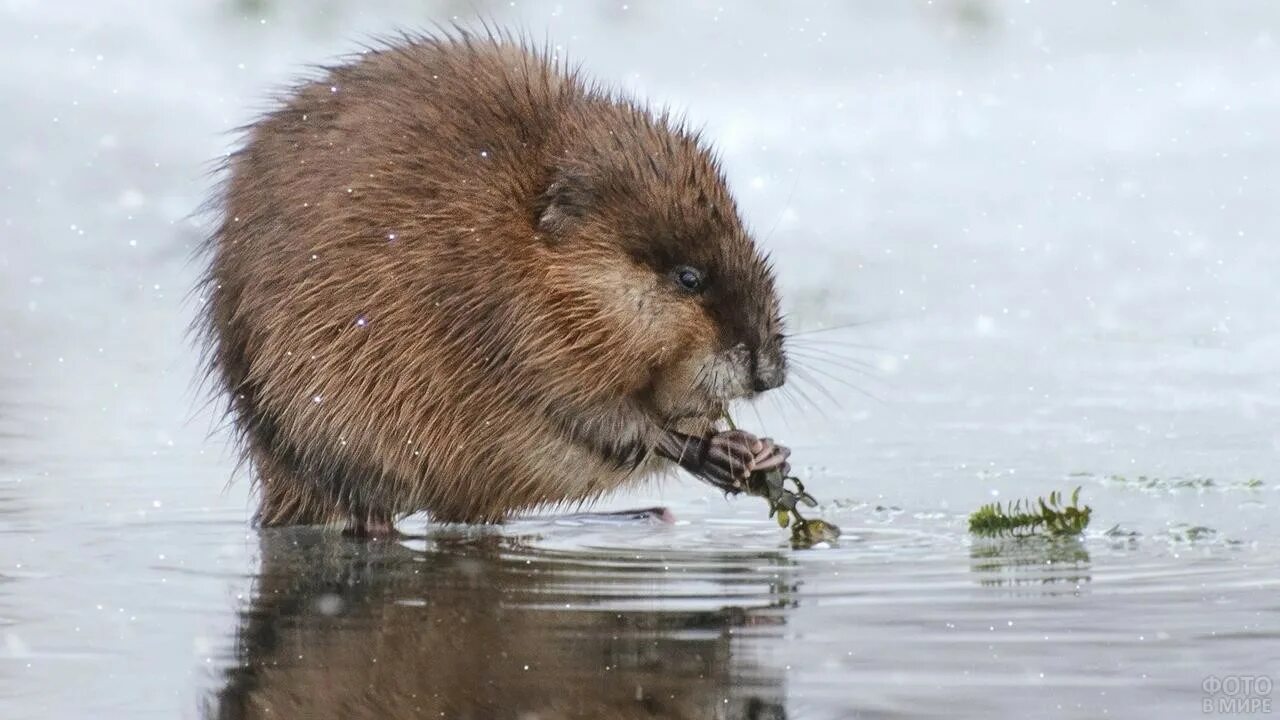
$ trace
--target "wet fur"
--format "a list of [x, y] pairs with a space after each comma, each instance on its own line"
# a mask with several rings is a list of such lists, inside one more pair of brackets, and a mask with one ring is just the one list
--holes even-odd
[[[247, 128], [245, 142], [226, 162], [220, 224], [208, 244], [209, 270], [200, 291], [211, 373], [226, 395], [261, 497], [258, 519], [263, 525], [385, 520], [424, 509], [441, 521], [493, 522], [526, 508], [587, 502], [629, 481], [672, 466], [651, 451], [666, 428], [705, 434], [727, 401], [744, 395], [741, 347], [781, 342], [771, 273], [744, 230], [715, 159], [689, 130], [592, 85], [543, 54], [504, 37], [414, 37], [372, 49], [289, 92], [280, 106]], [[695, 301], [680, 296], [656, 269], [675, 260], [715, 268], [719, 289]]]

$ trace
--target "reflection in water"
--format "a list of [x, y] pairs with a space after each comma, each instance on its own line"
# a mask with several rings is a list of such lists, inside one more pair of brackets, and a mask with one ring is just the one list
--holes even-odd
[[979, 585], [1009, 587], [1034, 586], [1032, 593], [1036, 595], [1078, 594], [1084, 585], [1091, 581], [1091, 558], [1080, 538], [1056, 538], [1033, 536], [1032, 537], [976, 540], [970, 549], [971, 571], [976, 574]]
[[315, 530], [263, 532], [261, 572], [250, 608], [242, 614], [234, 666], [226, 671], [225, 684], [205, 706], [209, 719], [446, 717], [451, 718], [782, 718], [783, 676], [742, 653], [734, 634], [779, 635], [787, 606], [789, 565], [774, 553], [755, 553], [723, 557], [536, 551], [517, 539], [498, 535], [432, 536], [424, 548], [391, 542], [360, 543]]

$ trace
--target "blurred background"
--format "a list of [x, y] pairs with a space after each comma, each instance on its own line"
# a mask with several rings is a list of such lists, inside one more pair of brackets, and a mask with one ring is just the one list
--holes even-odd
[[[786, 3], [618, 2], [582, 3], [397, 0], [0, 0], [0, 579], [0, 705], [3, 717], [196, 717], [201, 689], [214, 684], [234, 641], [229, 627], [252, 590], [259, 554], [245, 475], [229, 485], [235, 458], [199, 380], [197, 349], [185, 332], [197, 307], [189, 292], [202, 266], [192, 255], [212, 220], [197, 211], [214, 187], [209, 171], [276, 92], [314, 63], [334, 61], [372, 35], [483, 20], [556, 46], [594, 77], [687, 115], [718, 148], [745, 217], [776, 261], [792, 326], [814, 347], [789, 392], [739, 416], [789, 444], [815, 495], [848, 503], [841, 525], [900, 523], [937, 541], [926, 554], [964, 541], [963, 515], [981, 503], [1083, 485], [1099, 532], [1115, 526], [1148, 539], [1147, 553], [1168, 559], [1199, 552], [1184, 544], [1186, 534], [1274, 559], [1276, 458], [1280, 445], [1280, 326], [1275, 199], [1280, 198], [1280, 6], [1270, 2], [953, 0]], [[662, 501], [702, 531], [720, 515], [765, 534], [761, 507], [730, 504], [689, 481], [644, 488], [609, 505]], [[826, 664], [812, 697], [839, 696], [840, 678], [860, 677], [873, 696], [890, 678]], [[843, 717], [843, 705], [818, 702], [793, 717]], [[1176, 687], [1198, 694], [1199, 656], [1183, 656], [1189, 679]], [[1268, 662], [1248, 643], [1214, 655]], [[820, 626], [800, 602], [790, 627]], [[1251, 571], [1233, 565], [1224, 580], [1246, 586]], [[876, 707], [915, 710], [888, 697]]]

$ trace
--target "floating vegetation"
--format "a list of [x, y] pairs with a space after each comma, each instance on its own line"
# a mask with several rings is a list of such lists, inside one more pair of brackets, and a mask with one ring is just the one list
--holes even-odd
[[1198, 547], [1225, 547], [1235, 549], [1243, 548], [1250, 544], [1242, 540], [1230, 537], [1211, 527], [1186, 523], [1174, 523], [1166, 526], [1166, 529], [1155, 536], [1168, 542], [1175, 546], [1187, 545]]
[[1038, 498], [1035, 502], [1019, 500], [1011, 504], [992, 503], [983, 506], [969, 516], [969, 531], [976, 535], [988, 537], [1011, 536], [1018, 537], [1038, 534], [1057, 536], [1080, 535], [1088, 525], [1092, 510], [1090, 506], [1078, 506], [1079, 488], [1078, 486], [1071, 496], [1069, 504], [1062, 504], [1062, 495], [1055, 490], [1046, 498]]
[[867, 502], [850, 498], [836, 498], [826, 502], [823, 506], [838, 509], [861, 509], [868, 506]]
[[1156, 493], [1189, 490], [1204, 492], [1215, 490], [1223, 491], [1232, 490], [1259, 490], [1267, 486], [1262, 479], [1255, 477], [1237, 481], [1225, 482], [1202, 476], [1175, 476], [1166, 478], [1157, 476], [1140, 475], [1131, 477], [1120, 474], [1101, 476], [1087, 472], [1072, 472], [1070, 478], [1085, 478], [1109, 484]]
[[1218, 539], [1218, 531], [1208, 526], [1192, 525], [1185, 523], [1176, 523], [1168, 527], [1165, 535], [1170, 541], [1192, 543], [1214, 541]]
[[1137, 548], [1144, 534], [1139, 531], [1123, 527], [1117, 523], [1103, 533], [1103, 535], [1109, 541], [1111, 548], [1119, 550]]
[[1103, 533], [1106, 537], [1116, 539], [1125, 539], [1136, 540], [1142, 536], [1141, 532], [1134, 530], [1130, 530], [1123, 528], [1118, 524], [1116, 524]]

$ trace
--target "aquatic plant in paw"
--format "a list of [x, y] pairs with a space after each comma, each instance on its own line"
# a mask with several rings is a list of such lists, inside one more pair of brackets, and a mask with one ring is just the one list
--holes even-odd
[[[769, 470], [752, 473], [745, 484], [745, 491], [749, 494], [760, 496], [768, 501], [770, 509], [769, 517], [775, 517], [780, 527], [791, 527], [791, 545], [797, 549], [806, 549], [823, 542], [832, 542], [840, 536], [841, 532], [837, 526], [819, 518], [807, 519], [799, 512], [798, 503], [810, 507], [815, 507], [819, 504], [805, 489], [803, 484], [796, 476], [784, 475], [781, 470], [774, 468]], [[795, 490], [785, 487], [789, 481]]]
[[[818, 503], [814, 497], [808, 493], [800, 479], [794, 476], [785, 474], [780, 467], [751, 473], [744, 485], [744, 492], [764, 498], [769, 504], [769, 517], [776, 519], [780, 527], [790, 527], [792, 548], [806, 549], [823, 542], [834, 542], [842, 533], [838, 526], [819, 518], [807, 519], [799, 512], [798, 505], [817, 507]], [[723, 418], [731, 429], [737, 429], [731, 418], [726, 413]], [[787, 488], [789, 482], [793, 489]]]
[[1063, 505], [1061, 492], [1054, 491], [1046, 498], [1037, 498], [1034, 502], [1021, 500], [1003, 505], [997, 502], [984, 505], [969, 516], [969, 529], [972, 534], [986, 537], [1007, 536], [1025, 536], [1039, 534], [1061, 537], [1080, 534], [1085, 530], [1090, 520], [1092, 509], [1089, 505], [1080, 506], [1078, 502], [1080, 491], [1078, 486], [1070, 497], [1070, 503]]

